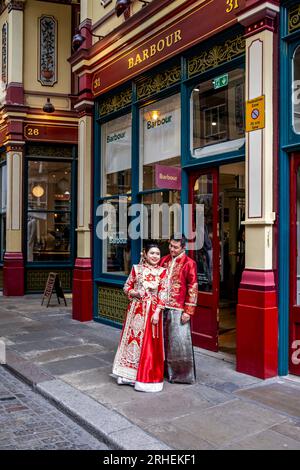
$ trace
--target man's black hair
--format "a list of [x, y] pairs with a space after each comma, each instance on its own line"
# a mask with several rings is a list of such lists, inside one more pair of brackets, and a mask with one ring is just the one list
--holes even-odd
[[170, 241], [180, 242], [182, 248], [185, 247], [185, 246], [187, 242], [186, 238], [184, 234], [172, 234], [170, 238]]

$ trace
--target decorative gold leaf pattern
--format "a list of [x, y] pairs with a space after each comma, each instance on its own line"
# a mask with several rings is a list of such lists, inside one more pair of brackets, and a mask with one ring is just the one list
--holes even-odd
[[288, 15], [288, 27], [289, 33], [290, 33], [299, 29], [300, 29], [300, 4], [298, 4], [290, 8]]
[[[26, 282], [27, 284], [26, 289], [28, 292], [33, 291], [39, 291], [44, 292], [45, 286], [49, 273], [54, 270], [27, 270], [26, 275]], [[71, 284], [71, 271], [54, 271], [58, 273], [62, 285], [63, 291], [70, 291], [72, 287]]]
[[181, 69], [179, 64], [170, 69], [159, 73], [140, 82], [137, 86], [137, 95], [138, 99], [142, 99], [148, 97], [173, 85], [180, 82], [181, 76]]
[[107, 319], [119, 323], [123, 323], [125, 315], [127, 310], [128, 304], [128, 300], [122, 289], [100, 286], [98, 288], [98, 317]]
[[99, 106], [100, 111], [99, 115], [102, 117], [106, 115], [119, 110], [131, 104], [132, 100], [132, 92], [131, 88], [127, 88], [129, 89], [124, 90], [117, 94], [104, 99], [101, 103], [101, 100]]
[[199, 55], [192, 57], [188, 62], [188, 72], [190, 77], [194, 76], [195, 74], [202, 73], [208, 70], [216, 67], [224, 63], [228, 62], [237, 57], [245, 53], [245, 41], [244, 36], [240, 35], [235, 38], [231, 40], [226, 41], [223, 45], [217, 45], [210, 49], [206, 51], [204, 51]]

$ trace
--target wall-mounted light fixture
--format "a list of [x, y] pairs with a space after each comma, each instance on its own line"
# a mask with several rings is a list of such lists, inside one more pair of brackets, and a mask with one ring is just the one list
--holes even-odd
[[95, 34], [90, 31], [90, 29], [85, 26], [81, 26], [79, 31], [73, 36], [72, 43], [72, 48], [74, 52], [78, 50], [85, 40], [86, 38], [80, 34], [82, 29], [86, 29], [92, 37], [97, 37], [99, 40], [104, 38], [104, 36], [98, 35]]
[[[117, 0], [116, 3], [115, 8], [115, 12], [118, 17], [122, 15], [129, 7], [132, 2], [132, 0]], [[142, 4], [143, 2], [143, 7], [147, 6], [150, 2], [146, 0], [137, 0], [140, 1]]]
[[115, 8], [115, 12], [117, 16], [118, 17], [122, 15], [129, 7], [131, 3], [131, 0], [117, 0], [116, 3]]
[[53, 113], [55, 110], [55, 108], [53, 104], [51, 103], [50, 98], [47, 98], [47, 102], [45, 103], [43, 107], [43, 111], [46, 113]]

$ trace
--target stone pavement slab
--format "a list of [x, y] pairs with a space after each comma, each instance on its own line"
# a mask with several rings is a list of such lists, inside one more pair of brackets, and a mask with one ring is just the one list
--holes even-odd
[[76, 372], [71, 374], [68, 374], [61, 376], [61, 380], [78, 389], [82, 391], [88, 391], [88, 390], [101, 388], [102, 385], [110, 382], [110, 378], [109, 374], [111, 373], [111, 366], [107, 364], [103, 367], [96, 369], [85, 371]]
[[245, 438], [235, 443], [221, 449], [228, 450], [300, 450], [300, 442], [292, 438], [288, 437], [283, 438], [280, 434], [277, 433], [272, 430], [267, 430]]
[[265, 430], [276, 424], [280, 424], [288, 420], [286, 417], [271, 410], [249, 403], [245, 403], [237, 399], [228, 403], [220, 404], [205, 410], [197, 411], [179, 419], [173, 421], [174, 425], [193, 434], [198, 434], [203, 439], [218, 448], [231, 444], [234, 441], [239, 440], [241, 436], [245, 437]]
[[68, 359], [46, 362], [43, 364], [43, 368], [51, 374], [57, 376], [58, 376], [77, 371], [95, 369], [99, 368], [102, 365], [104, 365], [104, 363], [94, 357], [86, 356], [77, 357]]
[[242, 397], [267, 405], [277, 410], [288, 414], [300, 418], [300, 391], [298, 385], [289, 384], [289, 385], [282, 381], [281, 383], [275, 383], [268, 385], [237, 391], [235, 395]]
[[34, 385], [40, 383], [44, 381], [48, 381], [52, 377], [40, 368], [33, 363], [29, 362], [22, 358], [12, 350], [7, 349], [6, 354], [6, 362], [9, 366], [10, 369], [28, 383]]
[[[53, 362], [60, 360], [69, 359], [88, 355], [92, 355], [96, 358], [95, 353], [102, 351], [102, 347], [97, 345], [82, 344], [84, 345], [71, 346], [65, 347], [57, 347], [57, 349], [48, 351], [38, 351], [31, 352], [26, 353], [26, 358], [33, 360], [38, 364]], [[104, 365], [106, 363], [103, 361]]]

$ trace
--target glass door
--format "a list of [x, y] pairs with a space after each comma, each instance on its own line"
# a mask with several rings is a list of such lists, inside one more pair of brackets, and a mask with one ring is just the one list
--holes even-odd
[[192, 207], [192, 226], [194, 234], [193, 246], [190, 255], [196, 262], [197, 266], [198, 284], [198, 303], [195, 315], [192, 322], [193, 345], [214, 351], [218, 351], [219, 293], [219, 267], [220, 261], [219, 254], [220, 250], [219, 245], [218, 196], [218, 169], [210, 169], [202, 172], [198, 172], [190, 174], [189, 184], [190, 192], [189, 196]]
[[291, 233], [290, 238], [290, 308], [290, 358], [289, 371], [293, 374], [300, 375], [300, 289], [300, 252], [299, 248], [300, 244], [300, 155], [297, 155], [291, 158], [291, 179], [290, 224]]

